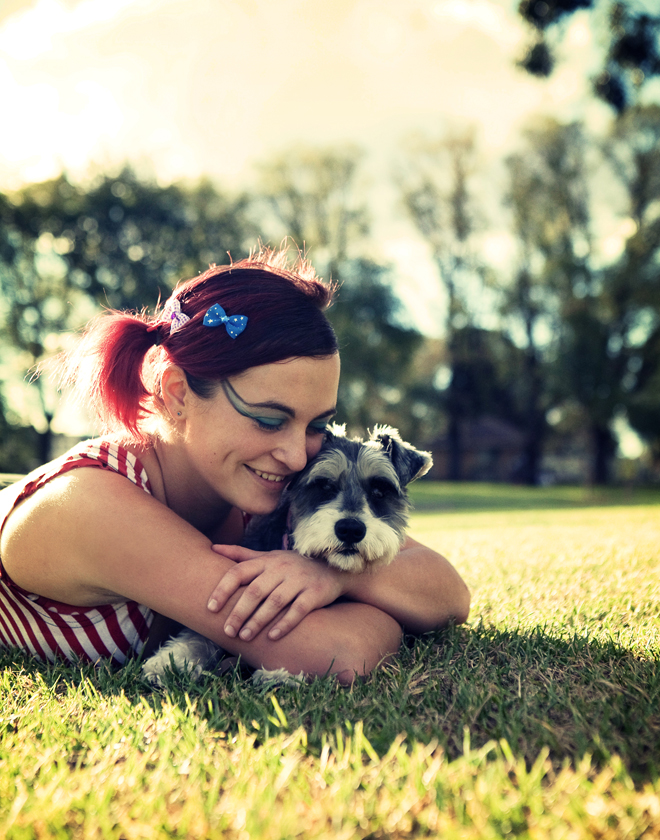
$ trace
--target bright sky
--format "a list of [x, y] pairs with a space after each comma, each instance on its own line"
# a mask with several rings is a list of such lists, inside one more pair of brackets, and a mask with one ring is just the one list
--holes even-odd
[[[4, 0], [0, 14], [0, 108], [7, 121], [0, 135], [0, 185], [10, 186], [55, 175], [63, 166], [75, 173], [84, 172], [90, 163], [104, 165], [127, 159], [150, 161], [162, 180], [208, 173], [236, 186], [244, 180], [254, 162], [293, 142], [320, 144], [354, 141], [383, 157], [411, 130], [438, 131], [446, 118], [478, 124], [484, 146], [494, 151], [505, 145], [529, 110], [558, 110], [583, 99], [584, 61], [575, 59], [548, 83], [539, 83], [514, 68], [515, 57], [521, 53], [525, 31], [509, 0]], [[575, 19], [567, 43], [576, 57], [586, 56], [591, 35], [583, 19]]]
[[[148, 167], [162, 182], [208, 174], [227, 190], [249, 185], [256, 163], [293, 144], [356, 143], [367, 151], [367, 175], [375, 200], [374, 237], [379, 256], [396, 264], [399, 293], [409, 303], [414, 301], [417, 325], [433, 335], [441, 318], [442, 294], [425, 246], [397, 210], [397, 197], [392, 184], [392, 162], [402, 139], [416, 131], [438, 136], [448, 124], [474, 124], [486, 158], [497, 160], [515, 143], [519, 127], [535, 112], [603, 122], [610, 114], [587, 93], [588, 76], [596, 69], [593, 32], [584, 13], [574, 14], [564, 40], [565, 57], [550, 81], [537, 81], [514, 67], [528, 36], [515, 10], [518, 0], [0, 0], [0, 191], [57, 175], [64, 168], [78, 178], [99, 167], [115, 167], [127, 160]], [[508, 259], [506, 234], [495, 231], [483, 246], [494, 263]]]
[[[397, 211], [397, 196], [391, 182], [393, 160], [404, 137], [416, 131], [438, 136], [447, 124], [476, 124], [483, 153], [495, 160], [515, 139], [520, 125], [535, 110], [574, 117], [590, 107], [593, 119], [604, 116], [603, 107], [584, 94], [593, 54], [587, 17], [575, 15], [565, 41], [567, 60], [549, 82], [536, 81], [514, 67], [526, 41], [526, 32], [515, 10], [517, 0], [2, 0], [0, 7], [0, 112], [5, 117], [0, 136], [0, 190], [53, 176], [65, 168], [74, 176], [129, 160], [149, 167], [162, 182], [207, 173], [228, 189], [249, 185], [255, 163], [292, 144], [325, 145], [352, 141], [367, 150], [366, 174], [375, 197], [374, 237], [381, 257], [399, 264], [404, 297], [437, 295], [438, 282], [424, 245]], [[506, 236], [495, 232], [485, 244], [490, 259], [504, 261], [508, 256]], [[419, 313], [424, 330], [433, 331], [439, 317], [436, 305]]]

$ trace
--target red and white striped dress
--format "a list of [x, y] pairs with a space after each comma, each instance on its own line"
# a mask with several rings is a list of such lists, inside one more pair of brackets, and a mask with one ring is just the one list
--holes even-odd
[[[152, 610], [133, 601], [89, 607], [72, 606], [28, 592], [15, 584], [6, 573], [0, 558], [0, 646], [20, 648], [43, 660], [53, 661], [59, 657], [74, 662], [78, 660], [96, 662], [109, 659], [121, 666], [129, 655], [140, 654], [146, 641], [153, 618]], [[34, 471], [16, 485], [16, 496], [0, 523], [0, 533], [7, 517], [17, 504], [55, 477], [75, 468], [92, 467], [111, 470], [124, 476], [146, 492], [152, 493], [148, 477], [140, 461], [124, 447], [116, 443], [101, 439], [83, 442], [58, 459]]]

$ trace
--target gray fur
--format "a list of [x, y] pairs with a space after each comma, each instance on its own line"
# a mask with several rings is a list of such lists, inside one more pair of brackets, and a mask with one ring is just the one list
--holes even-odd
[[284, 490], [277, 508], [272, 514], [255, 519], [249, 527], [244, 544], [257, 550], [275, 550], [282, 547], [285, 533], [289, 535], [288, 547], [347, 571], [357, 572], [392, 562], [402, 544], [410, 506], [406, 488], [411, 481], [427, 472], [432, 463], [430, 454], [419, 451], [401, 439], [397, 431], [390, 427], [376, 427], [368, 440], [346, 438], [342, 427], [335, 427], [329, 431], [319, 454]]

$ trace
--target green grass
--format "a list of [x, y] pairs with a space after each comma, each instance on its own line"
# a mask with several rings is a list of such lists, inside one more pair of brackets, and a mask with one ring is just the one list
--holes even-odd
[[566, 486], [530, 487], [522, 485], [513, 485], [463, 482], [455, 483], [422, 480], [411, 486], [411, 496], [416, 511], [431, 510], [435, 512], [441, 511], [514, 510], [549, 509], [594, 506], [660, 504], [660, 487], [620, 486], [595, 487], [587, 486]]
[[420, 485], [414, 490], [443, 513], [421, 510], [413, 517], [412, 534], [442, 550], [455, 563], [474, 591], [471, 624], [408, 641], [396, 660], [348, 690], [325, 678], [299, 688], [256, 689], [239, 671], [193, 683], [173, 676], [166, 690], [153, 692], [141, 682], [136, 663], [122, 670], [42, 666], [9, 652], [0, 657], [0, 837], [21, 840], [48, 838], [361, 838], [660, 838], [660, 506], [647, 496], [642, 499], [607, 498], [599, 508], [559, 487], [539, 490], [532, 505], [528, 489], [496, 487], [496, 498], [482, 487], [454, 487], [453, 502], [446, 485]]

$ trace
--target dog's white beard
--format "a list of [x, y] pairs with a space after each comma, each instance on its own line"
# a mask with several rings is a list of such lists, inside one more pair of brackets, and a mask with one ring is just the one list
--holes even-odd
[[335, 524], [340, 520], [347, 517], [347, 512], [332, 504], [328, 504], [316, 511], [312, 517], [301, 520], [296, 526], [292, 534], [295, 550], [303, 555], [324, 560], [329, 564], [344, 571], [359, 573], [366, 569], [389, 564], [399, 552], [403, 541], [398, 533], [388, 524], [374, 515], [366, 504], [355, 518], [359, 518], [366, 526], [366, 533], [363, 539], [354, 545], [357, 553], [349, 555], [342, 552], [343, 543], [335, 534]]

